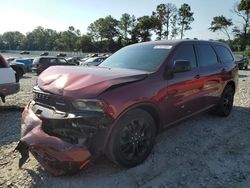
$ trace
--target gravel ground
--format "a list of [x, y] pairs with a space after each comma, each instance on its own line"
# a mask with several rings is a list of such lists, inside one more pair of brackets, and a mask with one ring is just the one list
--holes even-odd
[[[83, 171], [75, 175], [71, 176], [53, 177], [41, 168], [33, 157], [24, 165], [24, 169], [18, 169], [18, 164], [19, 154], [13, 151], [19, 139], [21, 110], [0, 109], [0, 187], [104, 187], [189, 187], [193, 188], [198, 187], [250, 187], [250, 83], [250, 71], [240, 71], [239, 87], [235, 97], [235, 104], [231, 115], [226, 118], [221, 118], [204, 113], [188, 120], [178, 125], [168, 129], [158, 136], [153, 151], [147, 160], [142, 164], [136, 167], [130, 169], [126, 169], [118, 167], [103, 157]], [[2, 105], [23, 107], [30, 99], [32, 95], [32, 86], [35, 85], [35, 76], [31, 73], [27, 73], [24, 78], [20, 80], [21, 90], [18, 94], [6, 98], [7, 103]]]

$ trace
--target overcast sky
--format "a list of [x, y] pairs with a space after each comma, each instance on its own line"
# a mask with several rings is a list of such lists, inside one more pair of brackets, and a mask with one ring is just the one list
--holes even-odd
[[185, 37], [191, 38], [208, 39], [214, 39], [225, 38], [223, 34], [213, 33], [208, 30], [213, 17], [216, 16], [223, 15], [229, 18], [233, 19], [234, 23], [240, 25], [240, 19], [230, 11], [237, 0], [185, 0], [187, 1], [179, 0], [172, 1], [152, 0], [77, 0], [0, 0], [1, 15], [0, 30], [0, 35], [7, 31], [19, 31], [25, 34], [26, 32], [31, 31], [38, 26], [53, 29], [59, 31], [67, 30], [69, 26], [73, 26], [78, 29], [83, 33], [86, 33], [87, 27], [98, 18], [107, 16], [111, 14], [114, 18], [119, 19], [123, 13], [127, 13], [135, 15], [137, 18], [144, 15], [150, 15], [156, 8], [156, 6], [162, 3], [175, 3], [179, 8], [181, 4], [186, 3], [190, 5], [193, 12], [195, 20], [191, 26], [193, 29], [185, 33]]

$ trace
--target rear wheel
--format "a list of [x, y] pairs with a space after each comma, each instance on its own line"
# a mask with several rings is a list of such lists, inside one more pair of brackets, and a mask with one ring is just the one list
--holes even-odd
[[18, 70], [19, 78], [22, 78], [24, 74], [23, 70], [19, 68]]
[[126, 113], [118, 122], [115, 126], [111, 134], [111, 135], [106, 152], [107, 156], [114, 162], [121, 166], [128, 167], [132, 167], [137, 165], [143, 162], [147, 158], [151, 151], [153, 147], [155, 138], [156, 130], [155, 122], [154, 121], [150, 114], [143, 110], [139, 109], [135, 109]]
[[224, 90], [222, 94], [221, 98], [218, 104], [214, 109], [214, 111], [217, 115], [221, 116], [225, 116], [225, 117], [229, 115], [232, 109], [233, 105], [235, 90], [231, 87], [233, 86], [227, 85]]

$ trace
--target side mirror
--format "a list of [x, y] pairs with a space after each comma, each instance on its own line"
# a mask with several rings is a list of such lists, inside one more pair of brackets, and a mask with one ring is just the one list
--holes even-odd
[[174, 61], [174, 71], [172, 72], [177, 73], [186, 72], [191, 71], [191, 63], [189, 61], [185, 60], [178, 60]]

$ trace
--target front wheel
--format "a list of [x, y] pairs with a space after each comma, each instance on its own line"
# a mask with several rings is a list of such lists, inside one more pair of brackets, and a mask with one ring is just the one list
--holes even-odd
[[221, 98], [218, 104], [214, 109], [214, 111], [217, 115], [226, 117], [227, 116], [229, 115], [232, 109], [233, 105], [235, 90], [231, 87], [233, 86], [227, 85], [224, 90], [221, 96]]
[[155, 139], [156, 133], [156, 127], [155, 123], [153, 119], [149, 113], [143, 110], [139, 109], [135, 109], [128, 112], [123, 116], [118, 121], [113, 130], [107, 147], [106, 154], [112, 161], [121, 166], [128, 167], [132, 167], [137, 165], [143, 162], [147, 158], [151, 151], [153, 147]]

